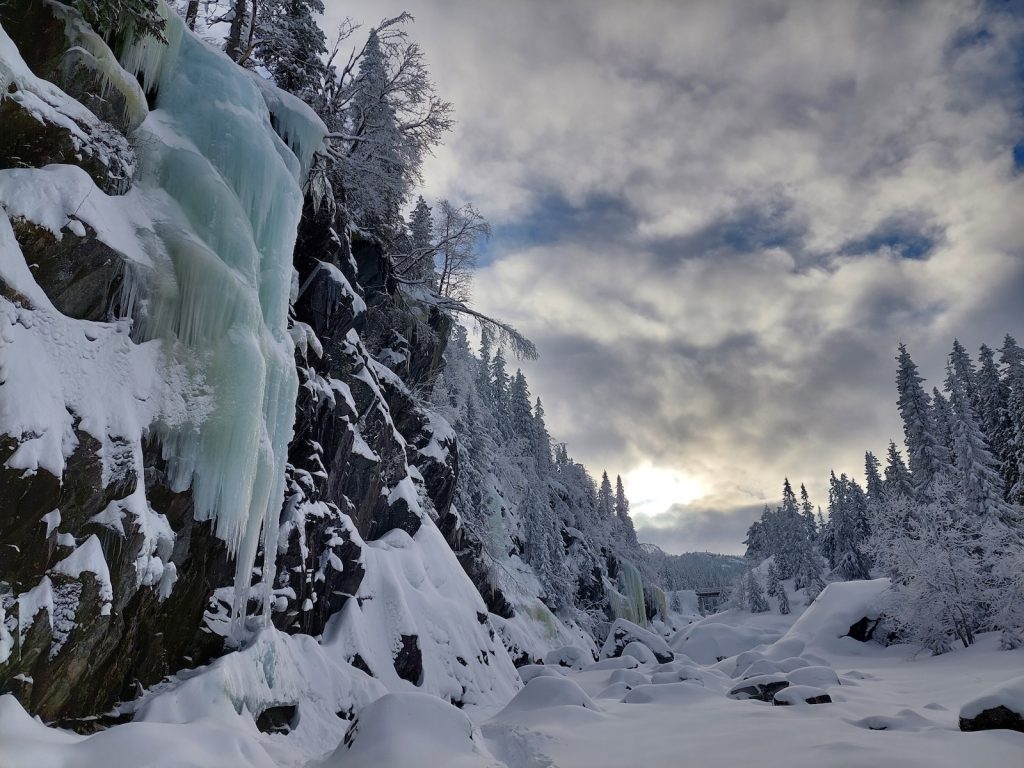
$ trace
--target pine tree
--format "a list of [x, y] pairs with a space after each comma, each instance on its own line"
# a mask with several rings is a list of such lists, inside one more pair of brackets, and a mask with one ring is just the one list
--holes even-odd
[[510, 423], [513, 437], [523, 441], [525, 451], [532, 456], [535, 444], [534, 437], [534, 422], [532, 409], [530, 403], [530, 395], [527, 382], [521, 369], [517, 369], [516, 373], [511, 382], [508, 398]]
[[995, 468], [996, 464], [979, 427], [962, 379], [950, 364], [945, 385], [950, 394], [952, 440], [956, 475], [966, 511], [990, 522], [1000, 521], [1006, 524], [1015, 522], [1015, 514], [1003, 500], [1002, 480]]
[[264, 0], [259, 6], [254, 41], [256, 55], [272, 76], [277, 86], [309, 102], [321, 89], [323, 79], [328, 76], [323, 57], [327, 50], [325, 36], [315, 18], [324, 12], [323, 0]]
[[810, 501], [808, 493], [804, 484], [802, 482], [801, 487], [801, 515], [803, 516], [806, 532], [807, 539], [812, 543], [817, 542], [818, 527], [813, 506]]
[[949, 362], [953, 373], [959, 381], [963, 392], [966, 396], [970, 406], [978, 413], [980, 405], [978, 390], [977, 374], [973, 362], [966, 350], [957, 339], [954, 339], [952, 350], [949, 357]]
[[602, 474], [602, 478], [597, 498], [598, 512], [602, 520], [611, 520], [614, 514], [614, 498], [611, 484], [606, 470]]
[[955, 462], [953, 446], [953, 423], [954, 419], [951, 406], [948, 400], [937, 388], [933, 388], [932, 403], [933, 422], [935, 426], [935, 432], [941, 446], [945, 449], [943, 453], [943, 461], [950, 466]]
[[495, 412], [500, 424], [508, 428], [510, 379], [506, 371], [506, 365], [503, 350], [499, 347], [495, 353], [490, 365], [490, 398], [495, 407]]
[[983, 343], [979, 351], [979, 368], [977, 374], [977, 401], [976, 414], [983, 432], [995, 458], [1001, 463], [1005, 452], [1006, 444], [1010, 437], [1010, 431], [1007, 419], [1007, 407], [1008, 387], [1001, 379], [993, 350]]
[[880, 472], [880, 462], [871, 451], [865, 452], [865, 478], [866, 484], [865, 489], [869, 500], [880, 502], [884, 494], [882, 478]]
[[533, 452], [536, 458], [538, 470], [543, 476], [550, 472], [552, 463], [551, 450], [551, 439], [545, 423], [545, 413], [539, 396], [534, 406], [533, 419]]
[[434, 259], [435, 250], [433, 242], [433, 223], [431, 209], [420, 195], [410, 217], [409, 228], [411, 253], [398, 266], [399, 271], [413, 281], [422, 281], [432, 286], [436, 279]]
[[387, 61], [377, 30], [371, 29], [360, 62], [349, 109], [351, 134], [354, 138], [344, 171], [345, 186], [351, 197], [351, 206], [359, 221], [368, 229], [386, 236], [395, 222], [409, 187], [408, 171], [411, 160], [406, 156], [407, 142], [400, 129], [394, 106], [389, 98], [390, 84]]
[[749, 609], [753, 613], [763, 613], [769, 611], [770, 607], [765, 597], [763, 589], [756, 575], [751, 569], [746, 572], [746, 588], [745, 588]]
[[855, 481], [851, 480], [843, 473], [837, 480], [833, 472], [830, 494], [830, 525], [833, 542], [832, 555], [830, 561], [834, 574], [845, 580], [870, 579], [870, 563], [863, 550], [863, 543], [869, 533], [869, 526], [867, 520], [867, 501], [863, 491]]
[[[768, 555], [768, 548], [765, 533], [764, 524], [760, 521], [755, 521], [749, 526], [746, 538], [744, 541], [746, 548], [744, 558], [755, 563], [759, 562]], [[766, 505], [762, 514], [762, 520], [767, 515], [769, 511]]]
[[890, 441], [887, 456], [887, 463], [885, 471], [885, 490], [887, 495], [891, 499], [901, 496], [909, 498], [913, 497], [913, 487], [910, 474], [898, 450], [894, 441]]
[[492, 403], [491, 372], [491, 349], [492, 339], [490, 330], [485, 326], [481, 330], [481, 335], [479, 351], [479, 359], [477, 365], [478, 372], [477, 377], [477, 391], [483, 400], [488, 403]]
[[791, 610], [787, 594], [780, 578], [778, 570], [773, 562], [769, 565], [767, 587], [767, 594], [777, 600], [779, 613], [783, 615], [788, 615]]
[[906, 502], [915, 505], [915, 509], [875, 532], [872, 537], [872, 548], [879, 566], [891, 576], [893, 593], [886, 614], [908, 638], [922, 643], [938, 653], [949, 650], [951, 637], [959, 639], [964, 646], [971, 645], [985, 618], [986, 588], [987, 577], [979, 545], [983, 538], [978, 517], [955, 514], [955, 510], [964, 503], [958, 489], [947, 477], [941, 476], [935, 480], [934, 491], [926, 503]]
[[617, 475], [615, 491], [615, 501], [614, 506], [616, 515], [619, 519], [632, 525], [629, 515], [629, 502], [625, 495], [624, 487], [621, 478], [621, 476]]
[[909, 467], [914, 486], [915, 493], [927, 495], [927, 487], [948, 462], [948, 452], [942, 444], [936, 434], [929, 399], [922, 386], [923, 378], [918, 375], [918, 370], [904, 344], [899, 344], [897, 383], [899, 411], [903, 422], [909, 461]]
[[1007, 334], [1001, 352], [1000, 360], [1004, 368], [1003, 381], [1007, 391], [1005, 416], [1008, 430], [1008, 437], [1002, 460], [1002, 474], [1006, 491], [1005, 497], [1008, 502], [1019, 505], [1024, 505], [1024, 353], [1013, 337]]

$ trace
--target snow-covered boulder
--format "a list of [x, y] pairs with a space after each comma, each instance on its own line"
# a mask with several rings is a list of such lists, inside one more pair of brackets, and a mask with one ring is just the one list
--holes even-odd
[[506, 716], [524, 712], [555, 707], [576, 707], [596, 711], [600, 710], [578, 684], [564, 677], [552, 677], [544, 676], [532, 679], [508, 704], [496, 718], [501, 719]]
[[658, 660], [653, 651], [644, 644], [637, 641], [634, 641], [627, 644], [622, 651], [622, 657], [631, 657], [637, 660], [641, 664], [656, 664]]
[[976, 731], [996, 729], [1008, 729], [1024, 732], [1024, 676], [1014, 678], [983, 695], [972, 700], [963, 705], [959, 714], [959, 726], [961, 731]]
[[763, 643], [777, 638], [779, 634], [768, 634], [757, 628], [745, 626], [733, 626], [708, 619], [690, 626], [673, 636], [670, 641], [672, 651], [684, 653], [697, 662], [703, 664], [713, 664], [726, 658], [739, 654]]
[[776, 692], [772, 700], [773, 704], [777, 706], [798, 705], [807, 705], [831, 703], [832, 699], [823, 689], [806, 685], [792, 685]]
[[590, 652], [582, 648], [575, 646], [562, 646], [551, 651], [544, 656], [544, 665], [562, 666], [577, 671], [581, 670], [587, 665], [593, 663], [594, 660]]
[[651, 651], [658, 662], [670, 662], [675, 658], [672, 650], [664, 639], [645, 629], [624, 619], [618, 619], [612, 624], [607, 638], [601, 650], [600, 658], [611, 658], [621, 656], [628, 645], [635, 642], [643, 644]]
[[837, 674], [832, 668], [824, 666], [806, 666], [787, 673], [787, 678], [792, 686], [813, 686], [819, 688], [825, 688], [840, 685], [840, 681]]
[[829, 584], [796, 621], [779, 642], [795, 648], [798, 643], [805, 648], [818, 647], [835, 652], [856, 653], [861, 652], [853, 634], [868, 637], [860, 632], [860, 628], [878, 620], [881, 616], [883, 597], [890, 585], [888, 578], [862, 581], [838, 582]]
[[640, 663], [635, 657], [625, 655], [623, 656], [599, 660], [588, 665], [583, 668], [584, 672], [602, 671], [609, 670], [636, 669]]
[[387, 694], [360, 712], [344, 742], [323, 764], [323, 768], [419, 768], [427, 763], [455, 768], [487, 768], [500, 765], [475, 736], [474, 727], [468, 716], [458, 709], [436, 697], [420, 693]]
[[703, 700], [712, 695], [703, 686], [692, 681], [666, 684], [654, 684], [639, 686], [628, 692], [623, 699], [624, 704], [671, 704], [688, 703]]
[[771, 701], [776, 693], [790, 685], [784, 674], [780, 673], [763, 675], [742, 681], [729, 690], [728, 696], [732, 698], [745, 699], [756, 699], [767, 702]]
[[535, 678], [547, 676], [552, 677], [564, 677], [564, 673], [560, 671], [557, 666], [547, 665], [525, 665], [517, 669], [524, 684], [529, 682]]

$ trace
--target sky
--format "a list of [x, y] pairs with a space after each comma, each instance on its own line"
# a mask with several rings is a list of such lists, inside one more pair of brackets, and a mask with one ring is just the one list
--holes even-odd
[[905, 343], [930, 385], [940, 385], [954, 336], [974, 352], [983, 341], [997, 348], [1006, 332], [1024, 338], [1024, 5], [1018, 2], [680, 1], [327, 0], [326, 27], [332, 29], [345, 14], [369, 27], [383, 16], [409, 10], [440, 94], [454, 103], [458, 124], [424, 168], [424, 197], [474, 203], [495, 228], [474, 284], [475, 306], [513, 323], [538, 345], [540, 360], [522, 363], [534, 393], [543, 398], [550, 431], [593, 473], [622, 474], [639, 536], [669, 551], [741, 552], [746, 529], [766, 503], [776, 503], [785, 475], [824, 507], [829, 470], [861, 476], [865, 449], [884, 455], [889, 439], [902, 440], [894, 385], [896, 344]]

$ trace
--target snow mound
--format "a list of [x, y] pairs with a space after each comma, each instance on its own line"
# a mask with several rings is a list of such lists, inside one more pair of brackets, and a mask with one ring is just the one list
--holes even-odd
[[825, 688], [840, 685], [839, 677], [832, 668], [824, 666], [806, 666], [792, 671], [787, 674], [787, 678], [793, 686], [812, 686], [820, 688]]
[[703, 664], [713, 664], [723, 659], [737, 655], [776, 637], [757, 628], [705, 621], [693, 625], [675, 634], [670, 641], [670, 646], [674, 651], [686, 654], [696, 662]]
[[554, 666], [563, 666], [578, 671], [582, 669], [587, 665], [593, 663], [593, 658], [589, 651], [575, 646], [564, 646], [551, 650], [544, 658], [544, 664]]
[[[341, 661], [352, 663], [357, 655], [390, 692], [427, 692], [446, 700], [471, 705], [499, 706], [510, 699], [520, 686], [520, 678], [506, 650], [491, 628], [486, 606], [433, 522], [425, 516], [414, 537], [396, 528], [375, 541], [365, 542], [353, 531], [353, 541], [361, 547], [366, 573], [355, 596], [328, 623], [323, 638], [329, 653]], [[395, 663], [402, 648], [414, 650], [405, 656], [409, 662], [401, 673]]]
[[636, 669], [640, 663], [635, 657], [625, 655], [618, 657], [603, 659], [592, 663], [584, 667], [582, 671], [587, 672], [611, 670], [632, 669]]
[[[308, 760], [328, 753], [336, 747], [348, 728], [348, 722], [338, 715], [350, 716], [387, 692], [384, 686], [358, 669], [335, 661], [314, 638], [306, 635], [287, 635], [269, 627], [260, 633], [246, 649], [226, 654], [205, 668], [183, 672], [131, 706], [136, 709], [135, 723], [162, 724], [191, 724], [212, 722], [246, 735], [250, 741], [261, 738], [254, 724], [255, 718], [271, 707], [298, 706], [297, 722], [288, 736], [288, 747]], [[207, 765], [233, 765], [245, 763], [211, 760]], [[127, 764], [116, 760], [111, 764]]]
[[657, 663], [658, 659], [650, 648], [646, 645], [637, 641], [632, 641], [625, 646], [621, 652], [623, 657], [631, 657], [637, 660], [641, 664], [653, 664]]
[[794, 705], [798, 706], [818, 704], [831, 703], [831, 699], [825, 690], [817, 687], [806, 685], [792, 685], [774, 693], [773, 703], [777, 705]]
[[887, 578], [865, 581], [836, 582], [829, 584], [795, 622], [778, 644], [789, 641], [789, 646], [796, 647], [798, 641], [806, 648], [815, 647], [837, 653], [857, 653], [864, 645], [848, 636], [852, 626], [862, 619], [876, 620], [880, 617], [883, 596], [891, 584]]
[[675, 658], [672, 650], [663, 638], [625, 619], [619, 618], [613, 623], [600, 653], [601, 658], [611, 658], [621, 656], [628, 645], [635, 642], [646, 646], [660, 662], [669, 662]]
[[564, 673], [558, 670], [558, 666], [544, 665], [525, 665], [518, 668], [519, 676], [525, 684], [538, 677], [564, 677]]
[[638, 686], [629, 691], [622, 701], [628, 704], [677, 704], [698, 702], [714, 695], [708, 691], [700, 684], [692, 681], [663, 684], [651, 684]]
[[215, 721], [204, 721], [181, 725], [172, 725], [130, 722], [86, 737], [47, 727], [26, 712], [12, 695], [2, 695], [0, 699], [0, 766], [31, 766], [35, 768], [107, 768], [111, 766], [144, 765], [150, 768], [205, 768], [209, 766], [245, 766], [253, 768], [273, 768], [277, 764], [249, 733], [233, 729]]
[[960, 711], [960, 718], [973, 718], [985, 710], [1001, 706], [1019, 715], [1024, 716], [1024, 675], [1012, 679], [987, 693], [964, 704]]
[[601, 711], [579, 685], [567, 678], [542, 676], [534, 678], [517, 694], [499, 714], [496, 719], [501, 719], [509, 715], [554, 707], [578, 707], [595, 711]]
[[392, 693], [384, 696], [360, 712], [343, 744], [322, 764], [322, 768], [420, 768], [426, 764], [456, 768], [498, 768], [502, 766], [479, 741], [472, 723], [467, 715], [451, 705], [431, 695], [420, 693]]

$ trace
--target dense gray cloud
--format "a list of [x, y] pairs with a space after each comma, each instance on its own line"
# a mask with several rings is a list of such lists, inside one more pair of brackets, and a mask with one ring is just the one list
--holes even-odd
[[[426, 169], [426, 196], [475, 201], [497, 231], [476, 284], [477, 305], [515, 323], [538, 343], [542, 359], [525, 367], [533, 388], [545, 401], [552, 431], [590, 468], [624, 474], [643, 536], [673, 551], [736, 548], [761, 499], [777, 498], [783, 474], [803, 483], [823, 505], [829, 469], [860, 472], [865, 448], [879, 452], [900, 435], [893, 383], [895, 346], [904, 340], [931, 383], [941, 383], [943, 357], [955, 335], [970, 348], [1023, 331], [1024, 273], [1024, 178], [1013, 150], [1024, 137], [1020, 51], [1024, 24], [1002, 4], [842, 2], [402, 2], [362, 0], [329, 6], [329, 19], [343, 11], [365, 22], [408, 7], [441, 91], [456, 104], [459, 124]], [[664, 470], [663, 493], [629, 486], [630, 476], [658, 485], [642, 467]], [[666, 495], [686, 486], [688, 499]]]

